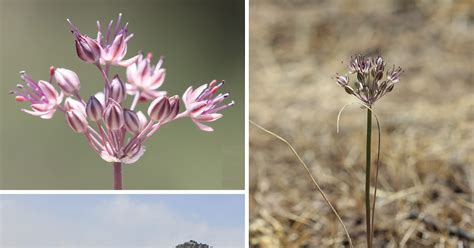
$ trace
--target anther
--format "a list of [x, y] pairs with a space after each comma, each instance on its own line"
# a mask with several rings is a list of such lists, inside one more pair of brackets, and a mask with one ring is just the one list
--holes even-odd
[[55, 67], [54, 66], [50, 66], [49, 71], [51, 77], [54, 75], [55, 71]]

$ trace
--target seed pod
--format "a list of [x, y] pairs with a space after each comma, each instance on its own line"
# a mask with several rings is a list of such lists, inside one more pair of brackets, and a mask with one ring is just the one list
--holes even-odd
[[148, 109], [148, 114], [152, 120], [159, 121], [165, 120], [169, 115], [170, 108], [170, 104], [167, 96], [161, 96], [152, 101]]
[[140, 130], [140, 121], [138, 115], [133, 111], [128, 109], [124, 109], [124, 123], [126, 128], [128, 132], [133, 133], [138, 133]]
[[103, 111], [104, 113], [104, 108], [100, 102], [95, 96], [91, 96], [88, 102], [87, 101], [86, 109], [87, 117], [96, 122], [102, 119]]
[[69, 110], [71, 111], [67, 111], [66, 116], [69, 125], [75, 133], [82, 133], [86, 130], [88, 126], [87, 121], [83, 115], [78, 111], [74, 110]]
[[76, 73], [71, 70], [66, 69], [62, 68], [58, 68], [54, 70], [54, 77], [59, 86], [63, 91], [67, 95], [71, 95], [80, 90], [80, 82], [78, 77]]
[[105, 109], [103, 118], [104, 116], [105, 123], [108, 129], [113, 130], [117, 130], [121, 128], [124, 124], [124, 119], [123, 112], [122, 108], [119, 103], [118, 103], [114, 100], [110, 98], [109, 97], [108, 105]]

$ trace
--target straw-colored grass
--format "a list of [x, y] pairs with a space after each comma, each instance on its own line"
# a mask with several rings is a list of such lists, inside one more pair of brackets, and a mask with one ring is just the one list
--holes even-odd
[[[354, 100], [330, 78], [337, 72], [344, 72], [346, 67], [340, 63], [356, 53], [382, 54], [389, 65], [400, 65], [405, 71], [395, 89], [376, 104], [375, 109], [382, 125], [381, 162], [375, 218], [374, 247], [474, 247], [474, 89], [473, 74], [474, 58], [473, 13], [473, 1], [281, 1], [260, 0], [251, 2], [250, 20], [250, 119], [288, 139], [299, 152], [346, 224], [356, 247], [365, 247], [364, 186], [365, 111], [353, 105], [348, 107], [342, 115], [340, 133], [336, 134], [336, 119], [339, 108]], [[341, 247], [347, 244], [342, 227], [323, 200], [302, 167], [287, 146], [251, 125], [250, 133], [250, 247]]]

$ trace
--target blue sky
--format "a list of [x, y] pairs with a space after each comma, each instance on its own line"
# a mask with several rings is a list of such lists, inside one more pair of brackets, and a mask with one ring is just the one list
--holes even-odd
[[37, 246], [58, 247], [68, 245], [84, 247], [173, 247], [177, 244], [192, 239], [218, 247], [244, 247], [244, 196], [240, 195], [2, 195], [0, 199], [0, 247], [28, 247]]

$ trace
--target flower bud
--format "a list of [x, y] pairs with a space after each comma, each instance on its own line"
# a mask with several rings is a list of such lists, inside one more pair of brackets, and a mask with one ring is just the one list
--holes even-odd
[[73, 110], [71, 110], [66, 112], [66, 117], [69, 125], [75, 133], [82, 133], [86, 131], [88, 126], [88, 124], [86, 118], [79, 111]]
[[159, 121], [165, 120], [169, 115], [170, 108], [170, 104], [167, 96], [161, 96], [152, 101], [148, 109], [148, 114], [152, 120]]
[[104, 117], [105, 123], [108, 129], [113, 130], [117, 130], [121, 128], [124, 124], [124, 118], [122, 108], [119, 103], [118, 103], [114, 100], [110, 98], [109, 98], [108, 102], [108, 106], [105, 108], [104, 113]]
[[124, 123], [126, 128], [128, 132], [133, 133], [138, 133], [140, 130], [140, 121], [138, 115], [133, 111], [128, 109], [124, 109]]
[[147, 121], [146, 117], [143, 113], [142, 111], [138, 111], [137, 114], [139, 121], [139, 130], [142, 131], [146, 126], [148, 121]]
[[170, 97], [169, 100], [170, 107], [169, 116], [167, 117], [167, 121], [171, 121], [172, 120], [178, 115], [179, 111], [180, 104], [179, 100], [179, 96], [177, 95]]
[[74, 94], [75, 92], [79, 91], [80, 87], [80, 82], [78, 77], [76, 73], [70, 70], [62, 68], [56, 68], [54, 72], [54, 76], [56, 81], [65, 94], [68, 95]]
[[388, 80], [392, 81], [394, 83], [398, 83], [400, 79], [400, 76], [402, 72], [402, 69], [399, 67], [397, 68], [396, 69], [394, 65], [393, 68], [388, 71], [387, 72], [387, 76]]
[[109, 97], [120, 103], [121, 102], [125, 99], [126, 95], [126, 89], [125, 85], [121, 80], [118, 75], [115, 75], [110, 83], [110, 86]]
[[87, 101], [86, 109], [87, 117], [96, 122], [102, 119], [103, 111], [104, 113], [104, 108], [100, 102], [95, 96], [91, 96], [88, 102]]
[[86, 112], [85, 107], [83, 103], [74, 99], [70, 97], [68, 97], [65, 102], [64, 106], [67, 112], [68, 111], [74, 110], [86, 117]]
[[337, 83], [341, 86], [343, 87], [347, 85], [348, 85], [349, 81], [349, 77], [347, 76], [341, 76], [337, 75], [336, 78]]
[[87, 63], [94, 63], [98, 62], [101, 56], [101, 51], [99, 46], [98, 43], [94, 40], [86, 36], [80, 34], [76, 34], [75, 41], [76, 51], [79, 58]]

